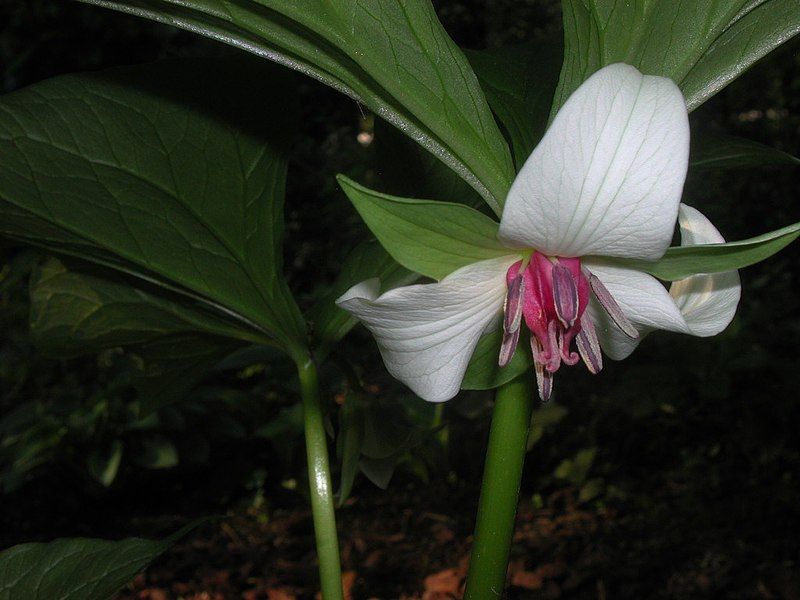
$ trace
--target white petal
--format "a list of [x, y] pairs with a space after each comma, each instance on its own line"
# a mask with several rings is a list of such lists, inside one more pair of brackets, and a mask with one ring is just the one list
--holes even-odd
[[[708, 275], [700, 274], [674, 282], [671, 286], [669, 292], [682, 313], [692, 334], [703, 337], [716, 335], [726, 328], [733, 318], [741, 296], [741, 285], [738, 272], [734, 270], [729, 272]], [[681, 204], [679, 218], [682, 246], [702, 244], [725, 243], [724, 238], [703, 214], [691, 207]]]
[[500, 227], [499, 237], [511, 246], [535, 248], [547, 254], [572, 257], [590, 255], [614, 256], [655, 260], [662, 256], [672, 237], [688, 163], [689, 131], [687, 113], [681, 92], [670, 79], [644, 75], [630, 65], [615, 64], [599, 70], [578, 88], [561, 108], [543, 139], [523, 166], [507, 197]]
[[487, 328], [498, 323], [506, 291], [506, 270], [520, 257], [511, 256], [479, 262], [459, 269], [437, 283], [413, 285], [394, 289], [378, 297], [375, 279], [356, 285], [337, 300], [337, 304], [360, 319], [375, 337], [387, 368], [392, 375], [407, 385], [421, 398], [434, 402], [445, 401], [456, 395], [477, 342]]
[[691, 333], [688, 326], [678, 307], [664, 286], [655, 278], [645, 273], [631, 269], [608, 266], [597, 261], [587, 260], [583, 264], [602, 281], [617, 302], [624, 313], [640, 333], [639, 338], [631, 339], [624, 335], [613, 323], [594, 299], [589, 308], [603, 351], [611, 358], [617, 360], [625, 358], [634, 350], [645, 335], [655, 329], [661, 329], [685, 333]]

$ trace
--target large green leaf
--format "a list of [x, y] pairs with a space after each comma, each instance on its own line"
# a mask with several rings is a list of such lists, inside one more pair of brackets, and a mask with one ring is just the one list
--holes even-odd
[[428, 200], [419, 200], [395, 197], [370, 190], [340, 175], [338, 181], [367, 225], [390, 255], [400, 264], [413, 271], [438, 280], [459, 268], [478, 261], [513, 254], [511, 250], [503, 246], [497, 239], [498, 224], [489, 217], [465, 205]]
[[563, 51], [561, 43], [548, 40], [538, 40], [513, 46], [479, 51], [466, 51], [467, 56], [477, 76], [492, 109], [510, 140], [516, 166], [518, 171], [544, 134], [553, 97], [558, 81]]
[[662, 280], [675, 281], [698, 273], [716, 273], [739, 269], [758, 263], [778, 252], [800, 236], [800, 221], [778, 230], [742, 241], [719, 244], [684, 246], [669, 248], [663, 258], [654, 262], [630, 259], [604, 259], [611, 263], [647, 272]]
[[88, 2], [170, 24], [225, 42], [287, 65], [317, 79], [358, 100], [401, 129], [443, 160], [469, 182], [498, 213], [514, 175], [509, 151], [495, 123], [476, 78], [463, 54], [443, 29], [429, 0], [363, 0], [359, 2], [282, 0], [83, 0]]
[[144, 568], [198, 524], [193, 523], [161, 541], [135, 538], [113, 541], [85, 538], [60, 539], [47, 543], [29, 543], [17, 545], [0, 553], [0, 600], [107, 600]]
[[274, 343], [295, 354], [306, 340], [303, 320], [281, 275], [282, 258], [283, 200], [286, 166], [282, 127], [289, 123], [281, 92], [286, 86], [276, 69], [253, 58], [230, 60], [176, 61], [52, 79], [0, 98], [0, 233], [114, 268], [180, 294], [187, 301], [240, 322], [235, 338], [245, 329], [264, 343]]
[[645, 73], [670, 77], [679, 85], [685, 96], [689, 110], [693, 110], [772, 50], [800, 32], [800, 0], [563, 0], [565, 43], [565, 58], [551, 116], [578, 86], [599, 68], [617, 62], [632, 64]]
[[342, 265], [337, 279], [324, 295], [308, 312], [306, 316], [312, 332], [317, 360], [321, 362], [339, 340], [343, 338], [359, 321], [349, 313], [336, 306], [335, 300], [353, 286], [367, 279], [376, 277], [380, 279], [382, 293], [394, 287], [410, 283], [419, 276], [400, 266], [376, 241], [366, 241], [358, 245], [347, 257]]
[[699, 170], [713, 170], [732, 169], [776, 165], [800, 165], [800, 159], [785, 152], [745, 138], [702, 131], [692, 136], [692, 146], [690, 156], [690, 167]]

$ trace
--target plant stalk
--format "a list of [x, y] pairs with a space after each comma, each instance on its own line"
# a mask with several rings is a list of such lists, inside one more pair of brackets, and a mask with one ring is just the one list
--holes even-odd
[[298, 361], [298, 372], [301, 386], [306, 450], [312, 510], [320, 575], [322, 595], [324, 600], [343, 600], [342, 582], [337, 531], [335, 517], [333, 492], [328, 455], [327, 440], [321, 403], [316, 365], [310, 357], [303, 363]]
[[496, 394], [485, 464], [469, 570], [466, 582], [464, 600], [486, 600], [502, 597], [505, 584], [519, 494], [522, 472], [527, 446], [527, 441], [535, 392], [530, 376], [526, 375], [500, 387]]

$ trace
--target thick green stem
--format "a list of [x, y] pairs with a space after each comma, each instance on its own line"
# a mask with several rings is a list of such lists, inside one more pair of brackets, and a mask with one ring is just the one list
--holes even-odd
[[534, 395], [534, 390], [529, 377], [524, 376], [499, 388], [496, 395], [488, 445], [470, 564], [464, 598], [471, 600], [487, 600], [501, 597], [504, 589], [519, 493]]
[[334, 502], [328, 455], [327, 440], [319, 391], [317, 371], [313, 360], [309, 359], [305, 362], [298, 362], [298, 370], [302, 393], [306, 448], [312, 509], [321, 583], [323, 600], [343, 600], [340, 560], [334, 508]]

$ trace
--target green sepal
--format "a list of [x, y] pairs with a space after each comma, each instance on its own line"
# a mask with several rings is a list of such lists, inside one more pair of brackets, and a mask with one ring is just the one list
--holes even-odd
[[476, 210], [464, 205], [437, 201], [402, 198], [376, 192], [358, 184], [340, 174], [337, 180], [367, 225], [387, 252], [399, 263], [408, 269], [425, 276], [439, 280], [461, 267], [480, 261], [509, 255], [515, 252], [503, 246], [497, 238], [498, 224], [490, 218]]
[[653, 262], [634, 259], [607, 258], [602, 260], [610, 264], [646, 272], [664, 281], [673, 281], [685, 278], [696, 274], [725, 272], [750, 266], [766, 259], [778, 252], [800, 236], [800, 222], [777, 230], [745, 240], [721, 244], [711, 244], [671, 247], [660, 260]]

